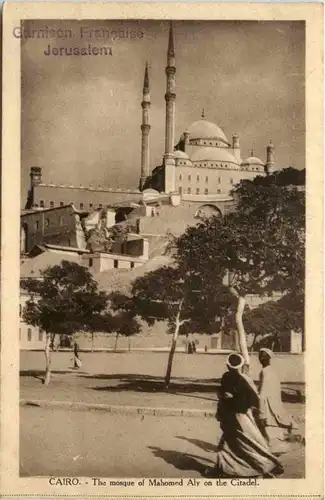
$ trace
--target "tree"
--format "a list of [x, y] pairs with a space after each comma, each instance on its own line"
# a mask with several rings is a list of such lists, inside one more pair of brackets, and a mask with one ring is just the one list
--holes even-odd
[[190, 227], [177, 241], [177, 254], [176, 259], [180, 267], [190, 275], [200, 279], [203, 285], [222, 280], [228, 286], [230, 291], [237, 300], [236, 323], [240, 348], [246, 363], [249, 367], [249, 358], [243, 322], [243, 315], [247, 294], [268, 295], [275, 291], [303, 294], [305, 265], [304, 255], [305, 249], [305, 204], [304, 193], [291, 186], [283, 186], [278, 181], [278, 174], [266, 178], [258, 177], [252, 181], [242, 181], [232, 193], [236, 201], [236, 210], [221, 217], [213, 217], [205, 219], [195, 227]]
[[254, 335], [252, 347], [254, 349], [257, 336], [269, 335], [275, 339], [280, 339], [287, 332], [291, 330], [304, 331], [304, 309], [302, 301], [302, 297], [293, 297], [292, 294], [285, 294], [282, 298], [276, 301], [268, 301], [251, 310], [245, 310], [243, 317], [243, 322], [246, 333], [250, 333]]
[[112, 292], [109, 296], [110, 304], [110, 308], [115, 314], [111, 316], [112, 320], [112, 331], [116, 331], [116, 338], [114, 350], [116, 351], [118, 339], [120, 335], [128, 338], [129, 344], [129, 351], [130, 349], [130, 337], [135, 334], [140, 333], [141, 328], [139, 323], [136, 317], [136, 311], [134, 307], [133, 308], [133, 303], [130, 297], [124, 294], [117, 292]]
[[63, 260], [60, 265], [56, 265], [43, 270], [41, 274], [41, 279], [27, 279], [22, 281], [21, 286], [31, 295], [23, 311], [23, 317], [26, 322], [40, 328], [45, 331], [46, 335], [45, 351], [46, 369], [44, 384], [49, 385], [51, 370], [51, 355], [50, 346], [56, 334], [71, 335], [77, 331], [83, 331], [96, 328], [100, 323], [100, 317], [106, 309], [108, 297], [105, 292], [99, 291], [96, 283], [87, 269], [75, 263]]
[[[227, 297], [223, 295], [225, 291], [222, 283], [215, 284], [203, 291], [196, 286], [200, 283], [193, 277], [189, 276], [178, 266], [164, 266], [137, 279], [134, 283], [132, 289], [132, 296], [129, 307], [136, 311], [149, 325], [153, 325], [156, 321], [167, 319], [169, 332], [173, 335], [168, 360], [165, 379], [165, 385], [167, 389], [170, 383], [173, 361], [177, 343], [178, 335], [182, 333], [206, 331], [216, 322], [222, 312], [228, 305], [229, 293]], [[218, 291], [220, 293], [210, 293], [213, 287], [214, 292]]]

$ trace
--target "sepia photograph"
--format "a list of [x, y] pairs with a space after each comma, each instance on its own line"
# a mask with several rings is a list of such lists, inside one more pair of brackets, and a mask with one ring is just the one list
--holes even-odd
[[0, 490], [3, 497], [58, 498], [217, 498], [322, 498], [323, 458], [323, 358], [323, 62], [321, 6], [296, 4], [165, 4], [20, 2], [3, 6], [3, 109], [1, 203], [1, 281]]
[[305, 22], [298, 21], [72, 20], [24, 20], [12, 32], [21, 47], [21, 191], [20, 240], [20, 477], [51, 476], [50, 485], [65, 485], [63, 477], [89, 477], [95, 487], [102, 477], [111, 478], [149, 478], [149, 486], [182, 485], [197, 478], [230, 479], [233, 485], [256, 485], [261, 478], [305, 478], [305, 166]]

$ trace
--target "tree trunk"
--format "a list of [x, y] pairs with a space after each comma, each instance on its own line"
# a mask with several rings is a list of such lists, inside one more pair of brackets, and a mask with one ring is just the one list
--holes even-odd
[[48, 385], [50, 381], [51, 371], [51, 352], [50, 348], [52, 337], [51, 333], [46, 332], [46, 340], [45, 347], [44, 352], [45, 350], [46, 369], [44, 383], [45, 386], [49, 386]]
[[237, 306], [236, 317], [235, 315], [238, 336], [239, 346], [242, 355], [243, 355], [246, 367], [249, 368], [250, 360], [247, 345], [245, 332], [243, 322], [243, 314], [246, 301], [244, 296], [238, 295], [238, 302]]
[[184, 319], [181, 323], [180, 318], [183, 303], [182, 299], [179, 304], [178, 311], [175, 320], [175, 328], [173, 336], [172, 343], [168, 359], [167, 369], [165, 379], [165, 387], [168, 388], [169, 386], [171, 376], [172, 366], [175, 351], [177, 342], [178, 335], [180, 327], [184, 322]]
[[253, 353], [255, 349], [256, 341], [258, 334], [256, 333], [255, 332], [252, 344], [251, 352], [252, 351]]
[[131, 350], [131, 341], [129, 335], [128, 337], [128, 347], [129, 353]]
[[169, 354], [167, 368], [165, 379], [165, 387], [168, 388], [170, 383], [172, 367], [174, 355], [176, 348], [179, 329], [179, 325], [180, 326], [178, 321], [176, 321], [175, 326], [175, 328], [173, 336], [171, 348]]
[[91, 332], [91, 352], [95, 351], [94, 350], [94, 332]]
[[220, 349], [223, 349], [224, 334], [225, 326], [225, 317], [223, 316], [222, 315], [221, 320], [219, 336], [219, 343]]
[[118, 350], [117, 349], [117, 346], [119, 335], [118, 331], [116, 334], [116, 338], [115, 342], [114, 351]]

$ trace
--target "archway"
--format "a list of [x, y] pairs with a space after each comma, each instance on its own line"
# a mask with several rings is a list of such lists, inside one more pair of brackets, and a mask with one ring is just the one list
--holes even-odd
[[210, 217], [214, 216], [221, 217], [222, 213], [220, 209], [216, 206], [212, 204], [205, 204], [200, 206], [195, 214], [196, 219], [197, 218], [204, 217]]

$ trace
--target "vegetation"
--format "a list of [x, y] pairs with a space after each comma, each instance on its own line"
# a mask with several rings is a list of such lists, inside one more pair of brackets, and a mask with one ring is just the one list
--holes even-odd
[[[229, 306], [232, 299], [221, 282], [213, 284], [212, 289], [208, 284], [205, 291], [197, 290], [195, 281], [188, 278], [186, 271], [178, 266], [164, 266], [139, 278], [134, 282], [130, 298], [121, 299], [122, 308], [134, 317], [136, 313], [151, 326], [158, 320], [167, 320], [169, 331], [172, 335], [171, 347], [168, 360], [165, 379], [165, 386], [169, 387], [173, 361], [178, 337], [180, 333], [199, 332], [207, 332], [214, 333], [220, 329], [220, 318]], [[116, 301], [116, 308], [121, 307]]]
[[50, 347], [53, 342], [55, 334], [72, 336], [76, 331], [93, 331], [104, 328], [111, 329], [111, 323], [103, 320], [107, 317], [106, 309], [108, 298], [106, 293], [98, 290], [98, 286], [87, 269], [75, 263], [63, 260], [61, 264], [49, 267], [41, 272], [41, 279], [27, 279], [22, 282], [22, 288], [29, 293], [31, 298], [27, 302], [23, 312], [23, 317], [26, 322], [42, 329], [46, 333], [45, 352], [46, 366], [45, 385], [49, 384], [51, 372], [51, 352]]
[[304, 297], [305, 251], [305, 202], [304, 193], [291, 186], [283, 185], [279, 182], [279, 173], [264, 178], [258, 177], [253, 181], [242, 181], [233, 192], [236, 202], [236, 211], [220, 217], [213, 217], [204, 220], [195, 227], [188, 228], [185, 234], [177, 240], [177, 253], [176, 260], [182, 273], [187, 275], [189, 280], [196, 280], [198, 288], [204, 291], [215, 283], [222, 281], [237, 300], [236, 323], [240, 348], [248, 366], [249, 358], [243, 321], [243, 315], [247, 294], [269, 295], [277, 291], [297, 297]]

